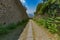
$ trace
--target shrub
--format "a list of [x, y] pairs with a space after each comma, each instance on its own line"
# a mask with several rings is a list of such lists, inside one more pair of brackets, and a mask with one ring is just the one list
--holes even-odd
[[52, 33], [57, 33], [58, 29], [57, 31], [57, 26], [54, 22], [53, 24], [54, 19], [52, 18], [48, 18], [46, 19], [43, 18], [36, 20], [37, 23], [44, 26], [46, 28]]
[[20, 21], [17, 23], [12, 23], [5, 26], [1, 24], [0, 25], [0, 35], [6, 34], [10, 32], [12, 30], [18, 27], [18, 26], [25, 25], [23, 24], [27, 23], [28, 20], [25, 20], [21, 22]]
[[13, 29], [15, 29], [17, 26], [17, 24], [13, 23], [10, 24], [5, 27], [10, 30]]
[[41, 25], [45, 25], [45, 20], [43, 19], [39, 19], [37, 22]]

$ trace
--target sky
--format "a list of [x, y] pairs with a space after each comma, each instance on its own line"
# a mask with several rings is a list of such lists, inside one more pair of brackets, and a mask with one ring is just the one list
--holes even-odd
[[19, 0], [22, 2], [23, 6], [25, 6], [27, 9], [26, 13], [27, 11], [28, 15], [30, 13], [31, 14], [35, 12], [36, 10], [36, 8], [39, 2], [40, 3], [43, 1], [41, 0]]

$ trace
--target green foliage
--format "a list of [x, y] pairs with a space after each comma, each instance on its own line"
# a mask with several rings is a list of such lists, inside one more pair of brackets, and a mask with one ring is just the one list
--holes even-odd
[[43, 15], [44, 14], [52, 15], [55, 15], [57, 13], [53, 10], [57, 10], [59, 7], [58, 3], [57, 5], [57, 0], [42, 0], [46, 2], [39, 4], [38, 5], [36, 10], [38, 11], [36, 12]]
[[42, 25], [46, 28], [52, 33], [57, 33], [58, 29], [57, 31], [57, 26], [53, 21], [55, 20], [53, 18], [49, 18], [45, 19], [43, 18], [39, 18], [41, 19], [35, 20], [39, 25]]
[[41, 8], [43, 4], [44, 3], [40, 3], [40, 5], [39, 3], [36, 9], [36, 13], [38, 13], [38, 12]]
[[[40, 18], [39, 20], [35, 20], [38, 24], [43, 25], [51, 32], [53, 33], [57, 33], [58, 29], [57, 31], [58, 23], [60, 26], [60, 17], [57, 17], [58, 11], [60, 8], [60, 0], [43, 0], [43, 3], [39, 4], [38, 5], [36, 11], [37, 9], [37, 15], [39, 12], [40, 15], [44, 15], [41, 17], [43, 17], [45, 18]], [[47, 16], [44, 14], [47, 14], [48, 17], [44, 17], [45, 16]]]
[[1, 27], [0, 30], [0, 35], [5, 34], [7, 34], [9, 30], [5, 29], [7, 28]]
[[25, 22], [26, 24], [28, 20], [23, 20], [21, 23], [20, 21], [17, 23], [13, 23], [6, 25], [4, 25], [0, 24], [0, 35], [7, 34], [8, 33], [12, 30], [20, 26], [25, 24]]
[[43, 25], [45, 24], [45, 20], [44, 19], [40, 19], [36, 21], [38, 24]]
[[57, 33], [58, 29], [57, 31], [57, 26], [54, 22], [54, 19], [52, 18], [48, 18], [45, 23], [45, 27], [49, 29], [49, 31], [53, 33]]
[[12, 23], [6, 26], [6, 28], [10, 30], [13, 29], [14, 29], [18, 26], [14, 23]]

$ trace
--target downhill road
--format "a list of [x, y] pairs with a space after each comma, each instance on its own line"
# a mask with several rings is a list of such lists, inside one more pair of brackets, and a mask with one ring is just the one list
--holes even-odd
[[58, 40], [57, 37], [57, 35], [55, 35], [51, 34], [51, 33], [41, 26], [41, 27], [36, 24], [33, 20], [29, 20], [29, 21], [21, 35], [20, 35], [18, 40]]

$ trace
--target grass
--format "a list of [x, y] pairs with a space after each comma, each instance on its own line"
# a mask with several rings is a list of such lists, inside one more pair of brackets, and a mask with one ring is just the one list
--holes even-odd
[[41, 18], [37, 20], [35, 18], [36, 23], [39, 23], [37, 24], [42, 25], [46, 28], [52, 33], [53, 33], [53, 34], [58, 32], [57, 27], [57, 26], [54, 22], [53, 24], [54, 19], [50, 18], [44, 19], [45, 18]]
[[[60, 24], [53, 23], [57, 21], [59, 21], [57, 23], [60, 23], [60, 17], [57, 17], [57, 18], [53, 19], [52, 18], [48, 18], [48, 19], [41, 18], [37, 20], [37, 19], [34, 18], [33, 20], [41, 27], [41, 24], [44, 28], [48, 29], [49, 32], [51, 32], [54, 35], [54, 34], [57, 34], [57, 40], [60, 40]], [[53, 22], [53, 21], [55, 21]]]
[[20, 21], [17, 23], [12, 23], [5, 26], [0, 24], [0, 35], [3, 35], [8, 33], [12, 30], [18, 27], [20, 27], [25, 24], [26, 24], [28, 20], [23, 20], [21, 23]]

